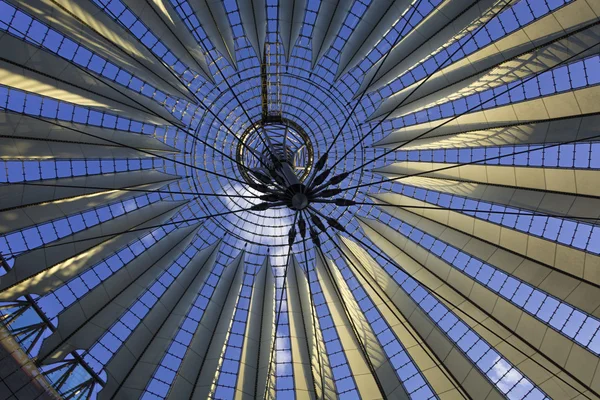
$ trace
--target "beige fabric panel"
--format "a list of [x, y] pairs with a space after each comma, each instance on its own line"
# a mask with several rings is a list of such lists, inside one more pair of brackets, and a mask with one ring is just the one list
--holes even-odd
[[150, 83], [166, 93], [176, 91], [183, 97], [191, 98], [184, 86], [150, 51], [131, 34], [123, 28], [91, 1], [53, 0], [8, 0], [45, 24], [62, 33], [74, 41], [82, 44], [111, 62], [124, 68], [141, 79]]
[[197, 71], [203, 74], [206, 78], [212, 82], [215, 82], [208, 67], [207, 61], [205, 57], [204, 50], [196, 40], [172, 5], [169, 0], [147, 0], [166, 25], [172, 30], [190, 55], [201, 69]]
[[115, 399], [127, 400], [141, 397], [149, 382], [169, 348], [181, 324], [185, 319], [188, 312], [214, 266], [215, 261], [221, 242], [217, 243], [199, 251], [192, 259], [184, 271], [189, 271], [186, 276], [179, 279], [185, 287], [185, 282], [190, 282], [189, 286], [182, 295], [164, 323], [154, 335], [144, 352], [137, 360], [128, 377], [117, 390], [114, 395]]
[[[595, 316], [600, 318], [600, 288], [587, 282], [564, 273], [559, 268], [550, 268], [546, 265], [496, 245], [484, 241], [479, 238], [460, 231], [450, 226], [441, 224], [435, 217], [435, 213], [444, 211], [429, 210], [407, 209], [401, 209], [393, 207], [381, 207], [387, 213], [432, 234], [439, 235], [438, 238], [526, 282]], [[373, 197], [384, 202], [394, 203], [393, 194], [380, 194]]]
[[283, 1], [278, 3], [278, 16], [279, 32], [281, 37], [285, 55], [288, 62], [294, 46], [300, 34], [303, 23], [305, 11], [307, 4], [307, 0], [295, 0], [293, 1]]
[[395, 143], [394, 148], [403, 142], [413, 139], [421, 135], [425, 138], [430, 138], [458, 133], [485, 130], [500, 127], [519, 125], [546, 120], [575, 117], [600, 112], [600, 86], [589, 87], [492, 108], [482, 111], [472, 112], [455, 117], [446, 118], [405, 127], [394, 131], [375, 145], [389, 145]]
[[186, 244], [190, 242], [198, 226], [193, 226], [174, 231], [154, 246], [126, 265], [105, 281], [67, 308], [58, 317], [58, 327], [43, 343], [38, 357], [45, 365], [60, 361], [71, 352], [78, 349], [89, 349], [120, 317], [147, 288], [179, 255]]
[[[82, 212], [101, 205], [116, 201], [122, 201], [141, 194], [140, 192], [133, 192], [121, 190], [108, 190], [104, 191], [99, 191], [95, 194], [83, 195], [55, 201], [0, 212], [0, 234], [10, 232], [46, 222], [58, 218], [62, 218], [75, 213]], [[162, 181], [158, 183], [135, 186], [134, 189], [151, 191], [156, 190], [169, 183]]]
[[[578, 195], [600, 197], [600, 187], [597, 183], [597, 172], [589, 169], [578, 169], [500, 165], [488, 165], [424, 162], [409, 162], [397, 162], [386, 167], [380, 168], [375, 171], [392, 178], [417, 174], [427, 177], [505, 186], [547, 191]], [[448, 169], [442, 168], [453, 167]]]
[[[0, 285], [0, 299], [4, 300], [15, 299], [27, 293], [43, 293], [58, 286], [91, 265], [92, 260], [106, 256], [109, 249], [114, 249], [115, 242], [122, 233], [131, 229], [142, 229], [148, 221], [164, 214], [171, 216], [186, 202], [175, 202], [161, 201], [105, 222], [52, 242], [53, 247], [41, 247], [18, 255], [15, 259], [13, 268], [4, 275]], [[128, 237], [128, 242], [138, 236], [140, 232], [135, 232], [133, 236]], [[88, 238], [96, 238], [91, 240], [77, 241]]]
[[256, 21], [266, 21], [266, 4], [265, 0], [248, 0], [238, 2], [238, 5], [241, 21], [244, 28], [244, 32], [248, 40], [251, 44], [255, 52], [259, 62], [263, 63], [263, 57], [265, 49], [266, 33], [267, 30], [266, 25]]
[[[538, 237], [454, 211], [444, 210], [422, 210], [417, 213], [417, 209], [414, 209], [416, 214], [420, 214], [442, 225], [448, 226], [458, 231], [478, 238], [490, 244], [495, 245], [539, 263], [544, 264], [591, 283], [597, 286], [600, 282], [600, 257], [553, 241]], [[389, 193], [381, 195], [383, 200], [392, 204], [423, 206], [432, 206], [428, 203], [401, 195]]]
[[172, 6], [169, 0], [121, 0], [151, 31], [180, 61], [195, 72], [202, 74], [206, 79], [209, 76], [208, 69], [201, 47], [195, 40], [188, 29]]
[[[207, 0], [195, 0], [189, 3], [207, 36], [211, 42], [215, 47], [233, 67], [237, 69], [237, 63], [235, 51], [235, 46], [233, 32], [223, 3], [219, 1]], [[210, 56], [207, 62], [212, 63]]]
[[167, 123], [165, 119], [106, 97], [71, 85], [63, 81], [0, 60], [0, 84], [60, 101], [64, 101], [72, 104], [90, 108], [143, 122], [159, 125], [163, 125]]
[[[381, 391], [374, 376], [371, 371], [357, 339], [351, 327], [350, 322], [346, 314], [342, 305], [343, 299], [339, 298], [334, 285], [333, 278], [329, 276], [328, 269], [333, 268], [338, 268], [329, 260], [324, 260], [319, 254], [316, 258], [316, 263], [315, 268], [325, 301], [329, 309], [330, 314], [350, 369], [355, 382], [357, 391], [362, 398], [377, 399], [382, 399], [385, 395]], [[325, 266], [326, 262], [330, 266]]]
[[[562, 216], [590, 224], [598, 224], [600, 221], [588, 218], [600, 218], [600, 198], [586, 197], [562, 193], [541, 191], [532, 189], [526, 189], [515, 187], [501, 186], [452, 180], [420, 177], [401, 179], [401, 183], [425, 189], [429, 189], [452, 195], [463, 196], [469, 198], [522, 209]], [[579, 219], [573, 217], [584, 217]]]
[[136, 149], [143, 149], [154, 152], [164, 152], [175, 153], [180, 151], [162, 142], [151, 135], [131, 132], [51, 119], [29, 116], [4, 110], [0, 114], [0, 135], [22, 139], [29, 139], [56, 141], [104, 146], [116, 146], [120, 145], [134, 147], [135, 149], [128, 149], [134, 158], [143, 158], [152, 156]]
[[453, 377], [451, 373], [437, 357], [420, 335], [415, 330], [398, 310], [393, 309], [393, 303], [387, 295], [379, 290], [378, 284], [373, 277], [375, 268], [379, 268], [369, 263], [363, 251], [357, 244], [343, 236], [339, 236], [344, 256], [349, 260], [348, 265], [363, 289], [369, 296], [376, 307], [388, 324], [413, 361], [415, 365], [421, 372], [436, 395], [442, 398], [459, 398], [468, 399], [468, 395], [461, 390], [460, 386]]
[[409, 7], [412, 2], [408, 0], [374, 0], [369, 5], [352, 31], [341, 51], [339, 63], [335, 78], [336, 80], [356, 66], [364, 59], [386, 34], [389, 29], [405, 12], [409, 17], [411, 14]]
[[117, 159], [138, 158], [140, 155], [145, 158], [145, 154], [124, 147], [105, 145], [97, 145], [48, 141], [41, 141], [33, 139], [21, 139], [0, 137], [0, 151], [4, 160], [24, 160], [73, 159], [106, 159], [110, 160]]
[[78, 65], [48, 51], [8, 34], [4, 34], [0, 39], [0, 49], [2, 53], [2, 61], [19, 65], [25, 70], [27, 69], [53, 78], [59, 81], [66, 82], [77, 89], [81, 88], [93, 94], [107, 98], [143, 113], [146, 113], [154, 118], [160, 118], [166, 122], [177, 123], [177, 119], [172, 116], [164, 106], [149, 98], [116, 82], [110, 80], [92, 71]]
[[[494, 297], [483, 294], [471, 301], [442, 280], [428, 268], [424, 266], [411, 255], [417, 246], [412, 246], [410, 254], [400, 249], [385, 236], [388, 232], [379, 233], [363, 222], [361, 224], [370, 239], [387, 254], [406, 270], [405, 271], [424, 286], [430, 289], [432, 293], [484, 339], [534, 383], [547, 393], [551, 398], [570, 399], [579, 398], [579, 390], [593, 398], [597, 398], [586, 389], [550, 363], [548, 358], [553, 359], [546, 347], [568, 344], [567, 353], [573, 347], [569, 340], [564, 341], [556, 340], [559, 334], [551, 339], [552, 334], [548, 335], [544, 346], [539, 352], [532, 346], [522, 341], [510, 330], [504, 328], [484, 312], [485, 307], [479, 308], [483, 302], [491, 303], [493, 308], [491, 315], [502, 320], [511, 320], [511, 325], [530, 323], [532, 319], [519, 319], [519, 315], [512, 314], [508, 311], [504, 300], [495, 301]], [[584, 378], [585, 385], [590, 385], [592, 378], [589, 373], [589, 368], [594, 371], [599, 359], [594, 356], [584, 360], [588, 373], [584, 375], [578, 367], [569, 368], [574, 358], [566, 362], [567, 366], [578, 378]], [[538, 326], [530, 326], [522, 328], [532, 335], [539, 334]], [[581, 356], [576, 350], [569, 357]], [[537, 361], [533, 363], [529, 357]], [[450, 304], [446, 300], [451, 301], [454, 305]]]
[[[336, 399], [336, 392], [332, 371], [325, 353], [325, 347], [317, 317], [313, 321], [314, 304], [309, 291], [309, 284], [305, 275], [295, 257], [292, 256], [289, 264], [286, 285], [288, 319], [289, 323], [292, 358], [296, 396], [303, 399]], [[270, 392], [268, 399], [274, 399], [274, 392]]]
[[[477, 147], [555, 143], [589, 140], [600, 140], [600, 118], [598, 114], [584, 116], [507, 126], [447, 135], [442, 137], [435, 137], [419, 139], [401, 148], [405, 150], [444, 149], [452, 148], [459, 149]], [[382, 147], [394, 148], [398, 145], [394, 143]]]
[[271, 351], [275, 334], [275, 283], [271, 266], [269, 262], [269, 257], [265, 257], [265, 261], [255, 277], [246, 328], [234, 398], [240, 400], [265, 399], [268, 380], [267, 375], [271, 361]]
[[[361, 268], [372, 277], [382, 295], [386, 295], [386, 301], [390, 306], [394, 305], [437, 358], [452, 375], [462, 389], [473, 399], [498, 399], [500, 394], [490, 382], [448, 337], [435, 324], [413, 299], [408, 295], [404, 291], [389, 274], [374, 261], [366, 251], [355, 246], [352, 249], [353, 255], [361, 261]], [[416, 279], [421, 277], [416, 273], [424, 269], [377, 233], [361, 223], [367, 237], [392, 259], [404, 268], [409, 275], [413, 275]]]
[[[121, 188], [133, 187], [137, 184], [148, 184], [163, 181], [165, 182], [180, 178], [179, 177], [157, 171], [143, 170], [145, 171], [132, 171], [106, 174], [50, 179], [34, 182], [28, 185], [16, 183], [15, 184], [0, 186], [0, 202], [5, 210], [17, 207], [28, 206], [86, 195], [96, 194], [107, 189], [96, 189], [92, 187], [100, 187], [115, 190]], [[88, 187], [88, 189], [77, 187], [78, 186]]]
[[[225, 304], [229, 305], [230, 293], [235, 293], [236, 297], [242, 282], [240, 275], [243, 271], [242, 260], [244, 255], [243, 251], [232, 263], [225, 268], [222, 274], [190, 344], [181, 364], [177, 375], [168, 394], [168, 399], [191, 399], [196, 385], [200, 378], [200, 374], [205, 361], [209, 355], [212, 342], [220, 354], [223, 347], [213, 340], [217, 328], [222, 315], [224, 319], [231, 321], [233, 314], [232, 306], [225, 310]], [[214, 369], [209, 375], [211, 382], [215, 375]]]
[[362, 345], [365, 350], [364, 356], [370, 361], [383, 391], [383, 398], [405, 399], [409, 399], [409, 395], [405, 390], [400, 380], [385, 351], [381, 345], [374, 331], [361, 308], [355, 299], [339, 270], [331, 261], [323, 264], [328, 270], [331, 278], [335, 283], [339, 292], [339, 301], [344, 304], [348, 311], [345, 315], [349, 324], [354, 327], [355, 337]]
[[[380, 117], [394, 110], [389, 118], [396, 118], [431, 105], [498, 86], [551, 68], [566, 60], [574, 61], [584, 56], [593, 54], [598, 51], [598, 46], [579, 56], [572, 57], [591, 45], [595, 44], [600, 33], [600, 28], [592, 27], [583, 32], [574, 34], [571, 38], [560, 38], [599, 20], [598, 16], [585, 0], [576, 0], [568, 4], [485, 47], [457, 61], [424, 79], [409, 86], [385, 100], [370, 118]], [[410, 95], [410, 101], [404, 101]], [[404, 102], [402, 106], [395, 108]]]
[[404, 36], [392, 50], [380, 69], [381, 60], [374, 64], [367, 72], [358, 91], [359, 94], [366, 90], [370, 92], [381, 88], [405, 72], [417, 61], [423, 59], [434, 52], [465, 28], [469, 26], [498, 1], [496, 0], [444, 0], [429, 14]]
[[311, 59], [313, 68], [329, 49], [333, 43], [348, 14], [349, 11], [354, 3], [352, 0], [324, 0], [320, 4], [312, 33], [311, 44]]
[[232, 264], [227, 267], [236, 269], [235, 275], [232, 283], [228, 289], [226, 299], [219, 313], [217, 325], [209, 341], [209, 347], [206, 356], [201, 364], [201, 368], [191, 395], [191, 399], [202, 400], [214, 397], [217, 383], [220, 375], [219, 369], [222, 364], [227, 342], [234, 319], [235, 308], [238, 300], [244, 277], [244, 251]]
[[[98, 395], [98, 399], [114, 399], [116, 391], [120, 389], [126, 379], [130, 377], [132, 372], [140, 359], [152, 343], [152, 339], [160, 332], [194, 280], [204, 263], [195, 263], [187, 266], [158, 299], [156, 303], [151, 307], [148, 313], [119, 348], [111, 359], [104, 367], [107, 375], [107, 381]], [[143, 289], [147, 289], [157, 277], [177, 259], [196, 234], [199, 226], [192, 226], [180, 229], [189, 232], [175, 247], [172, 251], [162, 258], [159, 263], [165, 262], [162, 269], [158, 270], [155, 276], [142, 275], [141, 279], [150, 278], [145, 282], [140, 282]], [[120, 295], [114, 303], [127, 304], [129, 300], [126, 296], [122, 300]], [[132, 305], [143, 291], [131, 299]], [[127, 296], [127, 291], [122, 294]]]
[[[580, 346], [490, 290], [454, 268], [444, 261], [388, 227], [374, 220], [364, 221], [370, 231], [377, 233], [382, 240], [386, 240], [405, 254], [424, 269], [413, 274], [429, 287], [436, 288], [434, 292], [453, 302], [463, 312], [456, 312], [460, 317], [509, 360], [552, 398], [576, 398], [579, 394], [559, 379], [553, 378], [551, 372], [557, 375], [561, 371], [547, 360], [552, 360], [585, 384], [591, 387], [593, 376], [586, 371], [595, 370], [600, 359], [588, 350]], [[524, 350], [527, 355], [541, 362], [545, 368], [538, 366], [518, 351], [506, 344], [503, 340], [508, 340], [519, 349]], [[561, 372], [561, 377], [580, 390], [585, 390], [578, 382]], [[575, 359], [581, 359], [585, 367], [580, 369]], [[480, 322], [489, 329], [479, 327]], [[449, 308], [453, 308], [452, 304], [445, 303]], [[465, 318], [467, 314], [475, 319]], [[439, 231], [434, 236], [439, 237]]]

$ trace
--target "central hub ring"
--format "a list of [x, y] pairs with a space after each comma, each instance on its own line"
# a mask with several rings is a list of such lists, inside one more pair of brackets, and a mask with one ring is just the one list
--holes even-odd
[[[240, 173], [248, 183], [260, 183], [248, 170], [264, 170], [272, 166], [272, 155], [281, 160], [287, 160], [299, 182], [304, 182], [312, 170], [314, 159], [314, 150], [309, 136], [297, 123], [282, 117], [271, 117], [266, 120], [261, 121], [247, 128], [241, 136], [236, 149], [236, 158], [239, 163], [238, 168]], [[248, 168], [243, 168], [240, 164]]]

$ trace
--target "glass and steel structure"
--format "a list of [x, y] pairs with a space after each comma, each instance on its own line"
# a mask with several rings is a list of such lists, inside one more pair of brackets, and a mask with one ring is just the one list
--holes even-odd
[[0, 400], [51, 399], [416, 399], [600, 399], [600, 0], [0, 0]]

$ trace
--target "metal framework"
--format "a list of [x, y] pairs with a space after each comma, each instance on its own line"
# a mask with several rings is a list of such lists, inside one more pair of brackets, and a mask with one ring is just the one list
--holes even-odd
[[600, 399], [600, 39], [600, 1], [589, 0], [0, 0], [0, 399], [490, 399]]

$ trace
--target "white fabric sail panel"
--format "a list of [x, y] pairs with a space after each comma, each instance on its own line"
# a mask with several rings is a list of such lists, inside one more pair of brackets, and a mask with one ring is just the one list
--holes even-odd
[[106, 255], [103, 250], [112, 243], [115, 238], [131, 229], [136, 229], [149, 220], [170, 212], [183, 205], [185, 201], [172, 202], [162, 201], [131, 212], [53, 242], [53, 247], [42, 247], [18, 255], [15, 259], [13, 268], [4, 275], [0, 285], [0, 300], [15, 299], [24, 294], [37, 292], [47, 284], [46, 280], [54, 281], [56, 285], [75, 275], [87, 266], [92, 257], [98, 255]]
[[[98, 190], [94, 193], [82, 194], [49, 202], [44, 202], [6, 210], [0, 210], [0, 234], [4, 234], [55, 219], [66, 217], [75, 213], [83, 212], [92, 208], [116, 201], [122, 201], [142, 194], [146, 191], [154, 191], [175, 181], [175, 177], [155, 171], [132, 171], [133, 179], [139, 178], [138, 182], [134, 182], [126, 187], [135, 191], [112, 189]], [[82, 192], [90, 192], [84, 188], [78, 188]]]
[[[420, 307], [379, 264], [375, 262], [365, 250], [353, 247], [352, 251], [355, 257], [364, 260], [358, 267], [371, 276], [381, 293], [385, 295], [390, 304], [396, 307], [425, 343], [428, 347], [443, 364], [458, 383], [471, 398], [490, 399], [498, 399], [499, 393], [479, 370], [429, 317]], [[364, 220], [359, 220], [359, 224], [369, 239], [409, 274], [423, 268], [391, 244], [382, 236], [367, 225]]]
[[54, 141], [58, 142], [79, 143], [88, 145], [111, 146], [122, 146], [121, 152], [129, 151], [130, 158], [144, 158], [153, 156], [137, 149], [147, 150], [152, 153], [161, 152], [176, 153], [180, 151], [150, 135], [71, 122], [26, 115], [5, 110], [0, 114], [0, 134], [17, 138]]
[[217, 325], [209, 341], [206, 356], [202, 362], [199, 374], [196, 380], [194, 388], [191, 395], [191, 399], [203, 400], [214, 396], [215, 385], [219, 377], [219, 368], [222, 364], [225, 353], [227, 341], [236, 308], [236, 304], [240, 294], [244, 276], [244, 258], [245, 254], [243, 251], [234, 262], [227, 267], [236, 269], [233, 281], [227, 292], [227, 296], [219, 314]]
[[[235, 47], [233, 31], [229, 22], [223, 2], [218, 0], [193, 0], [190, 4], [203, 29], [211, 42], [215, 47], [227, 60], [234, 68], [237, 68], [237, 62], [235, 52]], [[212, 64], [213, 60], [209, 58], [208, 61]]]
[[106, 385], [99, 394], [98, 399], [131, 399], [140, 397], [168, 348], [174, 335], [192, 303], [214, 264], [219, 248], [219, 242], [197, 253], [169, 288], [161, 297], [141, 323], [123, 345], [121, 349], [106, 366], [108, 380]]
[[164, 323], [154, 335], [150, 343], [131, 370], [129, 375], [116, 390], [114, 395], [114, 399], [124, 399], [139, 398], [143, 393], [173, 341], [182, 323], [185, 319], [195, 299], [202, 288], [215, 265], [215, 261], [221, 245], [220, 241], [195, 254], [186, 270], [194, 271], [186, 275], [182, 282], [189, 282], [189, 286], [179, 300], [177, 304]]
[[148, 3], [160, 17], [164, 23], [174, 34], [176, 38], [195, 61], [196, 65], [201, 69], [195, 71], [200, 73], [208, 80], [214, 83], [214, 79], [210, 70], [206, 59], [205, 50], [200, 46], [179, 15], [169, 0], [147, 0]]
[[[553, 398], [577, 398], [580, 394], [568, 385], [576, 387], [586, 393], [592, 386], [592, 377], [573, 362], [577, 356], [587, 368], [596, 368], [599, 361], [596, 356], [564, 336], [559, 334], [539, 320], [534, 318], [476, 282], [455, 271], [442, 260], [402, 239], [398, 233], [378, 221], [361, 219], [361, 224], [371, 239], [379, 242], [386, 241], [386, 249], [382, 248], [388, 255], [398, 251], [409, 257], [413, 265], [412, 270], [407, 267], [407, 263], [402, 264], [415, 279], [433, 289], [433, 293], [441, 302], [450, 299], [454, 304], [445, 303], [469, 326], [481, 336], [487, 339], [490, 344], [535, 384]], [[551, 372], [558, 366], [563, 367], [565, 372], [558, 377]], [[532, 356], [539, 363], [532, 363], [525, 355]], [[552, 351], [552, 347], [568, 350], [566, 351]], [[528, 349], [525, 354], [516, 349]], [[390, 250], [391, 245], [396, 250]], [[506, 340], [512, 345], [507, 345]]]
[[0, 50], [4, 54], [3, 61], [21, 66], [25, 70], [30, 70], [55, 79], [77, 89], [92, 93], [99, 98], [107, 98], [112, 100], [117, 104], [121, 104], [140, 113], [146, 113], [149, 117], [160, 118], [176, 125], [178, 120], [174, 118], [164, 106], [138, 92], [125, 87], [100, 75], [37, 46], [5, 33], [0, 40]]
[[81, 43], [89, 49], [115, 64], [124, 68], [134, 75], [167, 93], [177, 92], [180, 96], [193, 100], [186, 88], [167, 68], [161, 61], [157, 58], [136, 38], [122, 27], [91, 1], [51, 0], [8, 0], [45, 24], [62, 33], [73, 41]]
[[440, 50], [443, 46], [451, 44], [488, 21], [497, 12], [517, 2], [519, 0], [447, 0], [441, 4], [428, 17], [424, 19], [395, 46], [381, 68], [381, 60], [374, 64], [366, 74], [360, 87], [358, 93], [374, 91], [380, 89], [401, 75], [424, 59]]
[[132, 171], [83, 176], [69, 177], [30, 182], [26, 184], [18, 183], [0, 186], [0, 200], [4, 210], [26, 206], [35, 205], [40, 203], [72, 198], [86, 195], [97, 194], [106, 190], [115, 190], [134, 186], [138, 184], [167, 183], [172, 180], [178, 179], [178, 176], [167, 174], [157, 171], [145, 170], [141, 171]]
[[263, 398], [267, 395], [268, 372], [272, 361], [271, 351], [275, 334], [275, 283], [271, 265], [267, 256], [260, 270], [255, 276], [253, 286], [248, 319], [242, 351], [237, 384], [236, 382], [235, 400], [248, 400]]
[[369, 5], [366, 11], [349, 37], [341, 52], [339, 65], [336, 74], [336, 80], [361, 62], [363, 59], [377, 44], [394, 23], [398, 20], [411, 4], [411, 0], [373, 0]]
[[98, 110], [139, 121], [158, 125], [162, 125], [174, 122], [173, 118], [166, 119], [136, 107], [132, 107], [111, 97], [107, 97], [73, 85], [62, 80], [0, 60], [0, 84], [6, 86], [53, 99]]
[[363, 353], [342, 305], [342, 299], [338, 296], [334, 280], [330, 275], [327, 268], [337, 268], [332, 261], [325, 259], [319, 254], [316, 258], [315, 269], [327, 304], [342, 347], [355, 382], [357, 391], [361, 397], [367, 397], [371, 399], [383, 399], [385, 394], [381, 392], [380, 386], [370, 368], [366, 359], [367, 355]]
[[339, 303], [345, 311], [346, 321], [352, 328], [355, 338], [363, 346], [359, 348], [363, 351], [365, 357], [369, 362], [382, 392], [383, 398], [404, 399], [410, 399], [409, 395], [403, 386], [386, 353], [380, 343], [373, 329], [353, 295], [344, 278], [337, 267], [333, 262], [324, 262], [322, 265], [327, 269], [327, 273], [332, 282], [338, 297]]
[[[564, 8], [537, 21], [513, 33], [489, 46], [485, 47], [407, 87], [385, 100], [370, 118], [379, 118], [392, 112], [390, 118], [396, 118], [430, 106], [490, 89], [549, 70], [566, 62], [573, 62], [599, 52], [600, 29], [596, 24], [600, 18], [595, 16], [584, 0], [575, 1]], [[561, 21], [569, 21], [569, 26], [549, 23], [556, 20]]]
[[378, 285], [371, 274], [366, 272], [371, 267], [364, 265], [356, 254], [361, 254], [360, 249], [356, 243], [342, 236], [338, 236], [344, 256], [347, 260], [349, 266], [357, 280], [390, 327], [411, 358], [415, 365], [421, 372], [433, 390], [438, 396], [442, 394], [452, 397], [468, 399], [468, 396], [453, 377], [451, 371], [442, 363], [401, 313], [396, 309], [392, 300], [384, 293], [380, 291]]
[[171, 2], [167, 0], [121, 0], [152, 32], [182, 63], [196, 72], [201, 74], [205, 79], [210, 80], [211, 75], [209, 70], [201, 48], [191, 35], [181, 18], [173, 8]]
[[[452, 134], [445, 137], [430, 137], [416, 140], [402, 147], [403, 150], [450, 149], [458, 149], [509, 145], [550, 144], [573, 142], [573, 143], [582, 142], [586, 140], [592, 141], [600, 139], [600, 115], [588, 115], [580, 117], [575, 117], [522, 124]], [[394, 148], [400, 144], [392, 143], [377, 145], [388, 148]]]
[[[418, 229], [431, 235], [435, 235], [445, 242], [508, 274], [526, 283], [532, 287], [537, 288], [594, 316], [600, 317], [600, 288], [581, 279], [568, 274], [558, 269], [535, 261], [510, 249], [490, 244], [481, 237], [469, 235], [454, 228], [453, 224], [444, 219], [440, 220], [433, 214], [441, 212], [436, 210], [421, 210], [413, 209], [405, 210], [393, 207], [381, 207], [389, 214], [414, 226], [419, 224]], [[385, 205], [386, 194], [373, 195], [373, 200]], [[394, 201], [391, 197], [387, 197], [392, 201]]]
[[[447, 194], [473, 199], [504, 206], [562, 217], [590, 224], [599, 224], [595, 218], [600, 218], [600, 199], [592, 197], [584, 197], [568, 194], [530, 189], [497, 185], [489, 185], [485, 184], [452, 180], [421, 177], [413, 177], [400, 180], [403, 184]], [[382, 199], [387, 193], [373, 194], [374, 198]]]
[[320, 4], [312, 35], [312, 64], [313, 68], [329, 49], [333, 43], [347, 16], [353, 4], [353, 0], [322, 0]]
[[596, 184], [596, 171], [583, 169], [568, 169], [536, 167], [522, 167], [498, 165], [485, 165], [446, 163], [418, 162], [399, 162], [374, 171], [393, 178], [399, 178], [403, 176], [411, 176], [416, 175], [434, 178], [447, 179], [494, 185], [501, 185], [531, 189], [554, 191], [568, 194], [592, 196], [599, 197], [600, 189]]
[[244, 1], [239, 1], [238, 4], [240, 16], [245, 33], [253, 48], [259, 61], [262, 63], [265, 49], [265, 44], [267, 32], [267, 27], [266, 4], [265, 0], [248, 0]]
[[307, 4], [307, 0], [279, 0], [278, 7], [278, 12], [279, 32], [284, 50], [285, 58], [289, 61], [294, 46], [300, 34], [304, 19]]
[[417, 138], [429, 139], [459, 133], [532, 123], [542, 121], [576, 117], [589, 115], [600, 112], [600, 86], [591, 86], [584, 88], [492, 108], [484, 110], [460, 114], [454, 117], [445, 118], [409, 126], [396, 130], [375, 145], [379, 146], [395, 143], [394, 149], [403, 142]]
[[[547, 239], [522, 232], [451, 210], [424, 210], [422, 214], [435, 221], [453, 228], [468, 235], [474, 236], [494, 245], [499, 246], [517, 254], [557, 269], [581, 280], [587, 281], [594, 285], [598, 285], [600, 281], [596, 273], [600, 260], [599, 256]], [[391, 204], [398, 204], [410, 206], [431, 206], [418, 200], [394, 193], [385, 193], [377, 197]]]
[[291, 348], [294, 377], [294, 384], [299, 396], [308, 399], [328, 399], [335, 398], [336, 394], [332, 371], [327, 358], [322, 334], [318, 324], [318, 319], [314, 316], [316, 312], [308, 280], [301, 266], [295, 257], [291, 257], [288, 265], [287, 286], [287, 308], [290, 331]]
[[[244, 254], [242, 251], [235, 260], [225, 268], [222, 274], [185, 355], [167, 398], [172, 399], [179, 399], [183, 398], [190, 399], [197, 395], [197, 386], [200, 378], [209, 379], [211, 384], [215, 376], [216, 369], [208, 372], [206, 360], [214, 355], [213, 350], [220, 356], [223, 349], [225, 337], [221, 334], [215, 342], [216, 330], [222, 328], [220, 321], [231, 321], [235, 307], [235, 300], [242, 284], [244, 265]], [[211, 368], [214, 363], [210, 363]]]
[[[39, 354], [40, 361], [47, 364], [63, 360], [66, 355], [77, 349], [89, 349], [128, 309], [135, 301], [162, 272], [169, 267], [191, 241], [199, 226], [195, 225], [174, 230], [145, 252], [140, 255], [69, 307], [58, 316], [58, 323], [57, 330], [44, 341]], [[181, 289], [181, 285], [172, 285], [167, 291], [174, 290]], [[149, 313], [144, 319], [142, 323], [152, 319]], [[160, 309], [161, 297], [154, 307]], [[114, 378], [108, 369], [108, 364], [106, 369], [109, 377]]]

